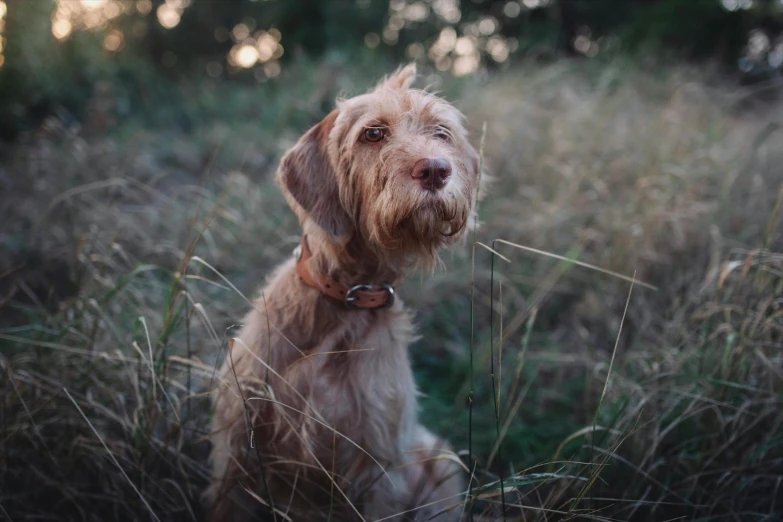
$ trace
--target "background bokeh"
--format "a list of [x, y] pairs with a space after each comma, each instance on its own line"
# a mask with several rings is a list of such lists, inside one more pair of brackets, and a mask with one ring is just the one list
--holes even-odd
[[[2, 44], [0, 48], [0, 133], [9, 138], [56, 110], [81, 120], [96, 88], [112, 89], [116, 115], [124, 117], [172, 102], [171, 82], [274, 82], [287, 65], [304, 55], [314, 59], [325, 57], [346, 63], [413, 60], [429, 64], [436, 73], [462, 77], [485, 71], [508, 69], [521, 59], [553, 60], [566, 54], [595, 58], [618, 53], [657, 50], [679, 60], [712, 59], [743, 73], [751, 82], [778, 76], [783, 65], [781, 0], [509, 0], [355, 1], [181, 0], [4, 0], [0, 5]], [[165, 117], [188, 118], [179, 108]]]
[[[336, 97], [361, 94], [402, 63], [418, 63], [418, 86], [434, 89], [462, 110], [492, 182], [479, 208], [482, 225], [465, 244], [449, 250], [434, 274], [413, 272], [398, 292], [415, 313], [422, 338], [411, 347], [424, 424], [451, 442], [475, 476], [466, 510], [476, 520], [765, 520], [781, 519], [783, 475], [783, 140], [783, 0], [301, 0], [0, 0], [0, 516], [13, 520], [203, 520], [200, 496], [208, 478], [209, 390], [227, 345], [258, 286], [299, 242], [299, 226], [272, 180], [279, 159], [301, 134], [330, 111]], [[473, 239], [497, 250], [508, 262], [475, 245]]]

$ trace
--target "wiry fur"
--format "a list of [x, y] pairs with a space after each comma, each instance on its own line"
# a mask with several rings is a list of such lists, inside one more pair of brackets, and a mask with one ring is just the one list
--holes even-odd
[[[272, 502], [280, 512], [288, 512], [294, 520], [323, 520], [330, 511], [334, 520], [371, 520], [408, 512], [395, 520], [426, 520], [442, 512], [438, 520], [458, 520], [459, 502], [466, 481], [448, 446], [417, 423], [416, 390], [406, 349], [415, 337], [411, 316], [399, 299], [389, 309], [353, 310], [304, 284], [297, 275], [293, 258], [277, 269], [248, 314], [224, 364], [216, 396], [212, 455], [213, 479], [207, 494], [214, 522], [249, 520], [262, 502]], [[409, 88], [416, 70], [410, 65], [384, 80], [370, 93], [338, 102], [337, 109], [305, 134], [282, 159], [277, 179], [287, 200], [299, 218], [313, 254], [310, 266], [346, 284], [396, 282], [413, 263], [432, 265], [437, 249], [461, 238], [472, 216], [472, 201], [476, 191], [478, 160], [456, 109], [433, 94]], [[411, 170], [418, 159], [435, 156], [447, 160], [453, 172], [448, 184], [437, 193], [425, 191], [411, 177]], [[389, 136], [379, 144], [361, 140], [365, 127], [380, 125], [387, 127]], [[445, 128], [447, 139], [432, 135], [437, 125]]]

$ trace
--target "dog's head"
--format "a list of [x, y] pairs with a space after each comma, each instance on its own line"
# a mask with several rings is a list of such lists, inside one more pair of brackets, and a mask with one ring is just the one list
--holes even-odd
[[415, 77], [415, 65], [409, 65], [383, 80], [372, 92], [338, 102], [337, 108], [318, 124], [309, 130], [283, 158], [277, 176], [286, 198], [306, 229], [317, 224], [334, 243], [346, 242], [357, 234], [382, 257], [432, 263], [438, 248], [452, 243], [463, 235], [472, 217], [478, 179], [479, 157], [469, 142], [459, 110], [433, 94], [409, 88]]

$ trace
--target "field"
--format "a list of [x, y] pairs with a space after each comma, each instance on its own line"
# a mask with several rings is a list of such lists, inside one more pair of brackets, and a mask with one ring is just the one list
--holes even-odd
[[[435, 273], [412, 273], [398, 293], [416, 312], [422, 340], [410, 348], [422, 397], [422, 422], [451, 441], [474, 472], [473, 495], [466, 509], [477, 520], [510, 520], [774, 520], [783, 515], [783, 149], [783, 106], [761, 87], [741, 87], [712, 69], [673, 65], [654, 68], [617, 59], [605, 64], [563, 61], [548, 65], [525, 64], [514, 71], [435, 85], [466, 114], [477, 146], [486, 122], [483, 153], [492, 182], [480, 206], [481, 227], [465, 243], [444, 254]], [[202, 520], [199, 496], [207, 477], [209, 391], [227, 343], [264, 276], [296, 247], [299, 227], [272, 180], [278, 158], [306, 128], [327, 113], [336, 94], [359, 94], [387, 70], [359, 70], [326, 62], [293, 64], [277, 81], [250, 88], [200, 82], [182, 88], [182, 108], [160, 107], [155, 126], [139, 115], [103, 131], [100, 102], [83, 128], [51, 118], [35, 133], [3, 149], [0, 164], [0, 511], [9, 520]]]

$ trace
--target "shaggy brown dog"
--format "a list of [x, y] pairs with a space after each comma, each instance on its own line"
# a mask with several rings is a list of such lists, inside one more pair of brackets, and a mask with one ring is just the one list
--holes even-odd
[[465, 481], [463, 471], [447, 445], [417, 423], [417, 393], [406, 348], [415, 338], [411, 315], [393, 295], [393, 286], [413, 264], [434, 266], [437, 249], [460, 239], [473, 217], [473, 203], [478, 177], [478, 155], [468, 141], [459, 111], [431, 93], [410, 88], [416, 69], [411, 64], [383, 81], [370, 93], [338, 102], [336, 109], [304, 135], [283, 158], [276, 178], [303, 228], [302, 252], [276, 270], [232, 343], [216, 395], [212, 453], [213, 479], [207, 494], [213, 506], [213, 521], [248, 521], [264, 502], [295, 520], [355, 520], [459, 520]]

